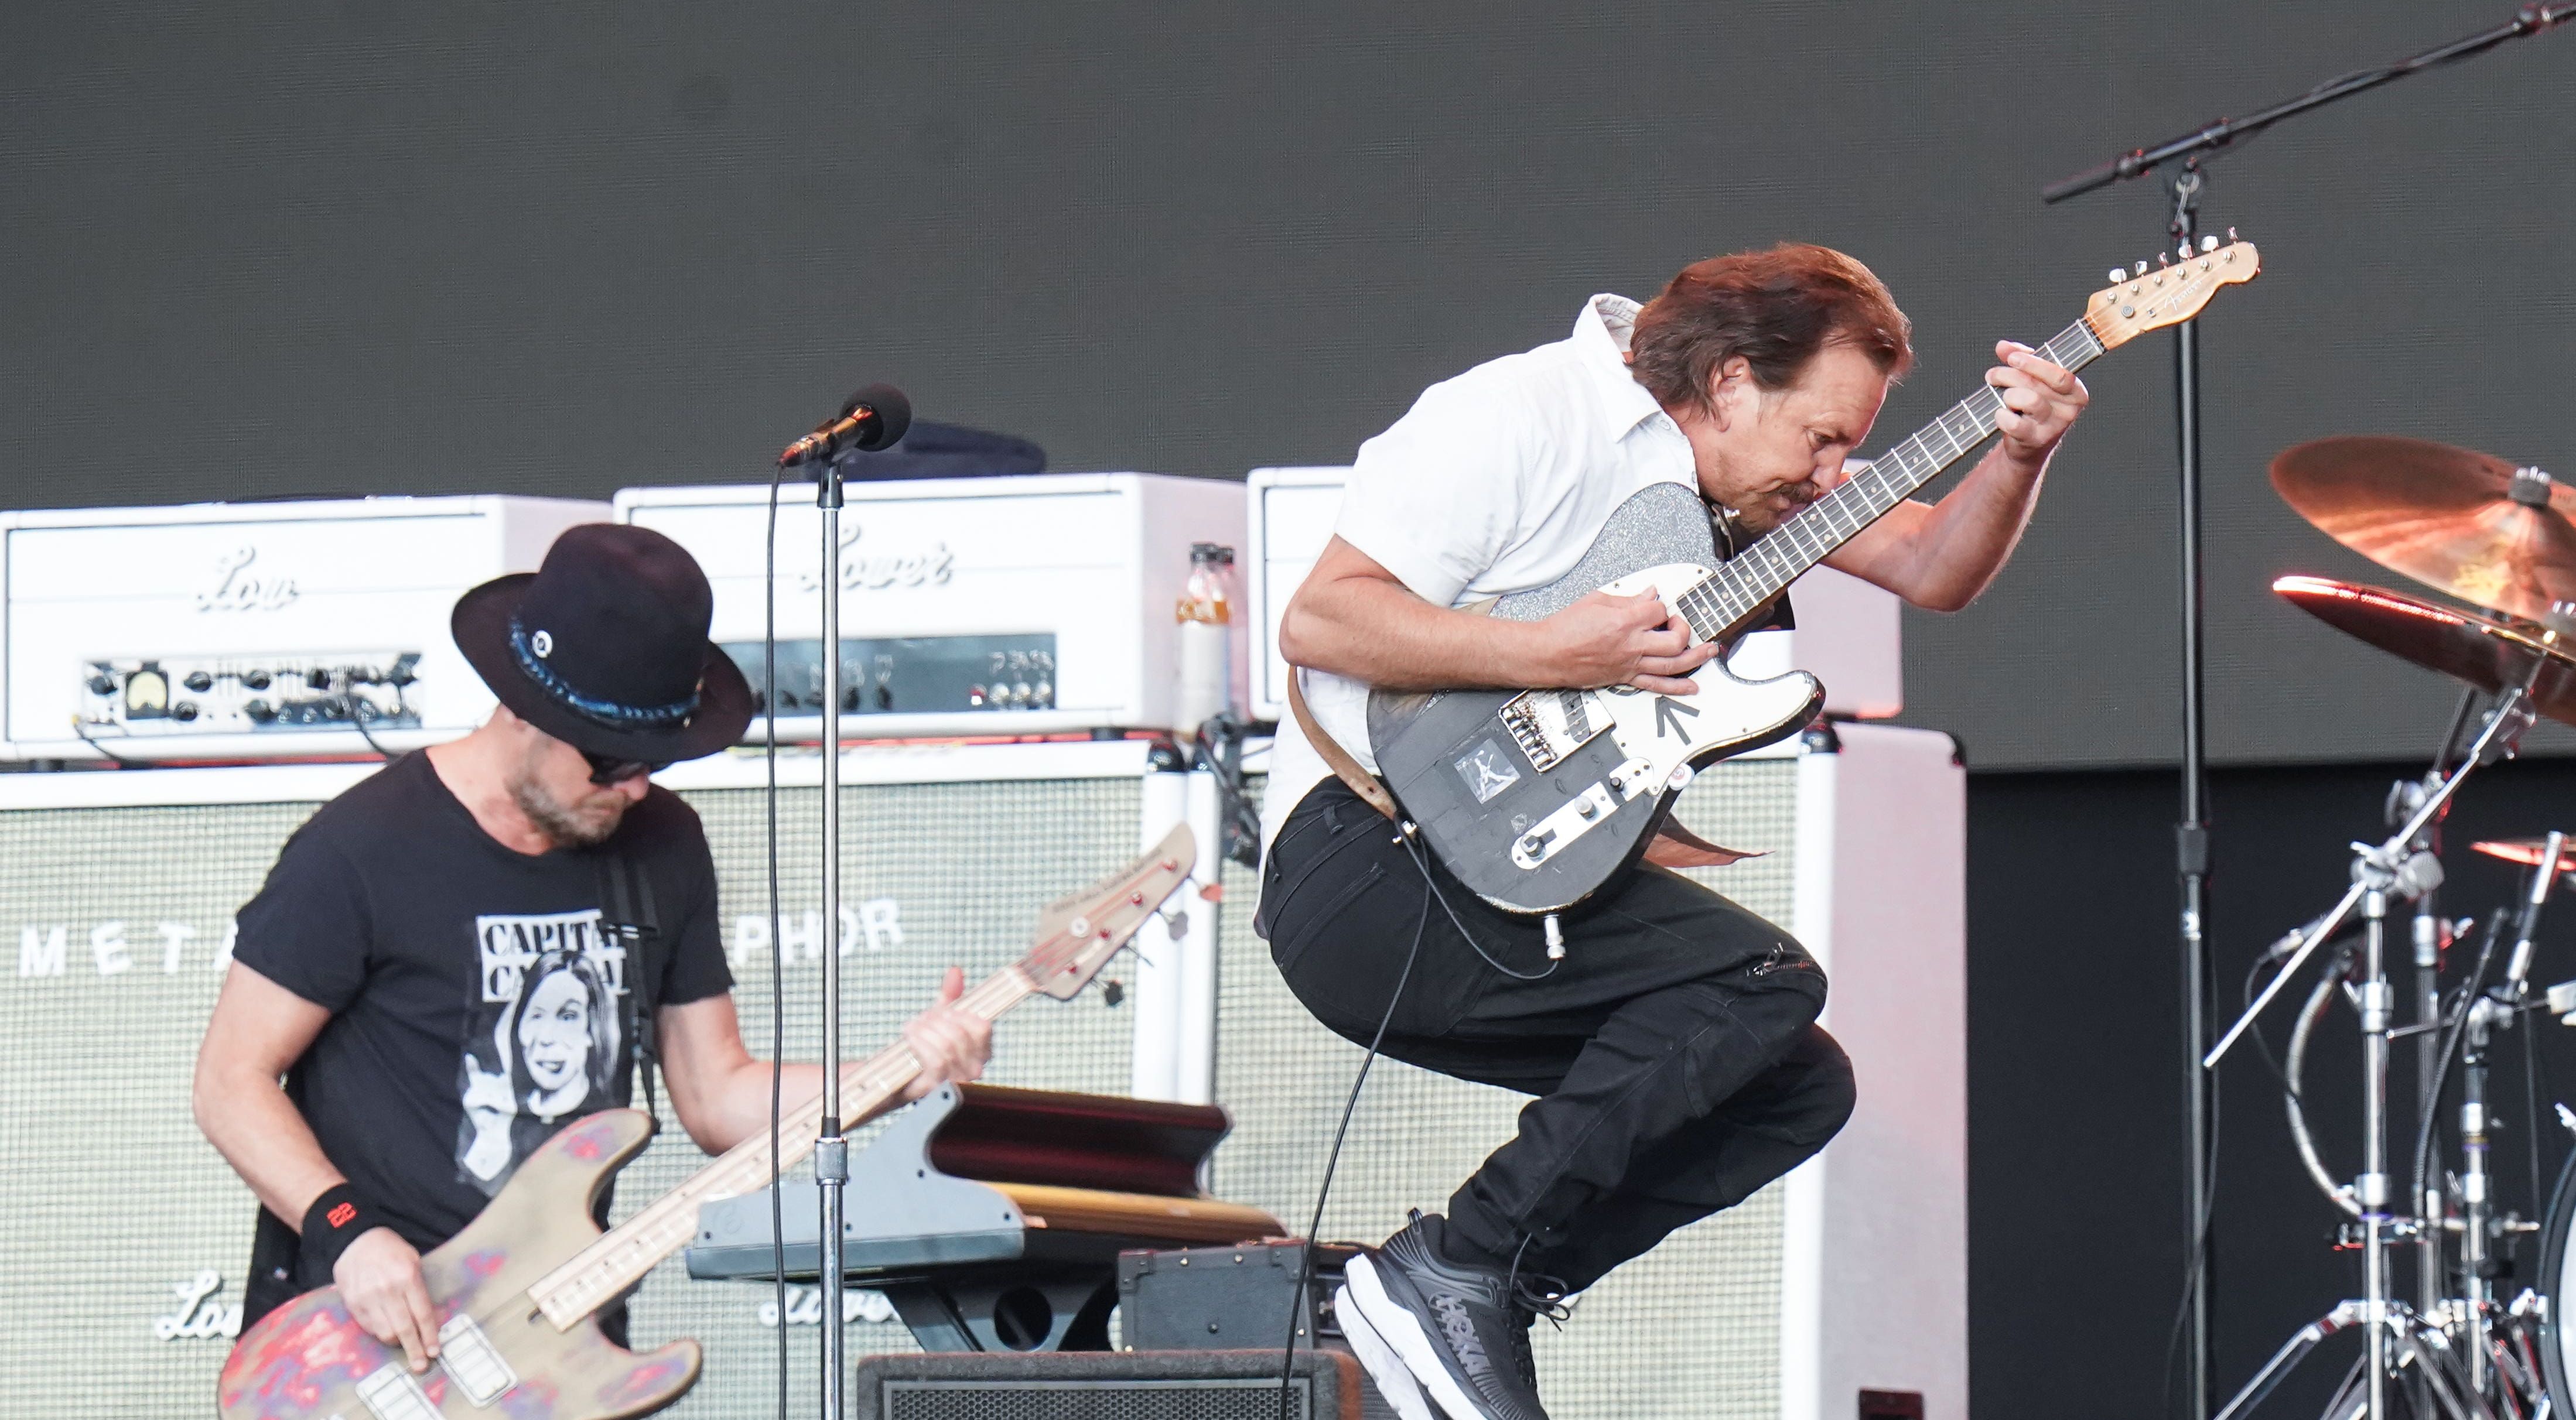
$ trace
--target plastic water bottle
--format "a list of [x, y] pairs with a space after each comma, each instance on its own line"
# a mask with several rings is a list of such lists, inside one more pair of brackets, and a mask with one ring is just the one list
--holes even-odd
[[1230, 654], [1234, 548], [1201, 541], [1191, 546], [1191, 572], [1176, 606], [1178, 669], [1173, 728], [1186, 736], [1232, 705]]

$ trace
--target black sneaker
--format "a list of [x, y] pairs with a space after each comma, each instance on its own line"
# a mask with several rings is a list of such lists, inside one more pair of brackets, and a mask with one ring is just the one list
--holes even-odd
[[[1442, 1217], [1415, 1213], [1409, 1225], [1380, 1246], [1351, 1259], [1336, 1306], [1357, 1353], [1387, 1399], [1408, 1416], [1420, 1408], [1424, 1395], [1452, 1420], [1545, 1420], [1528, 1351], [1532, 1309], [1515, 1296], [1514, 1280], [1506, 1268], [1464, 1265], [1447, 1259], [1438, 1246]], [[1368, 1345], [1354, 1332], [1353, 1318], [1367, 1331]]]

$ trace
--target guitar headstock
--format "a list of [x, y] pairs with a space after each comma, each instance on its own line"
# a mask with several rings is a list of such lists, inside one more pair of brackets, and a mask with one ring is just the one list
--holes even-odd
[[2201, 251], [2154, 267], [2142, 262], [2132, 271], [2112, 270], [2113, 284], [2095, 293], [2088, 304], [2085, 320], [2106, 351], [2145, 333], [2191, 320], [2225, 287], [2250, 281], [2260, 274], [2260, 255], [2253, 242], [2232, 239], [2220, 246], [2214, 238], [2205, 238]]
[[1195, 838], [1185, 823], [1177, 826], [1154, 848], [1109, 879], [1049, 905], [1042, 911], [1032, 949], [1018, 965], [1037, 991], [1062, 1000], [1072, 999], [1192, 875], [1196, 850]]

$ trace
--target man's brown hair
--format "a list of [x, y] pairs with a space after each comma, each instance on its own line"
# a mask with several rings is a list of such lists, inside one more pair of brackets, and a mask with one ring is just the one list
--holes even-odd
[[1663, 405], [1706, 408], [1713, 380], [1729, 359], [1743, 357], [1758, 388], [1775, 391], [1793, 383], [1808, 361], [1827, 345], [1846, 344], [1862, 352], [1884, 375], [1900, 377], [1911, 364], [1910, 323], [1881, 281], [1864, 264], [1840, 252], [1813, 244], [1783, 243], [1767, 250], [1712, 257], [1685, 267], [1637, 316], [1631, 341], [1633, 374]]

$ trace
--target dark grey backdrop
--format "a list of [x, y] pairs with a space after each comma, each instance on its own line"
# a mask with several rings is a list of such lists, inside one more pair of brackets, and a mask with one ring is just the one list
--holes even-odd
[[[1259, 463], [1340, 461], [1433, 378], [1558, 335], [1589, 291], [1649, 293], [1682, 262], [1792, 236], [1862, 254], [1915, 315], [1924, 362], [1886, 414], [1880, 444], [1965, 392], [1995, 335], [2046, 336], [2068, 321], [2109, 263], [2149, 254], [2162, 228], [2158, 193], [2140, 185], [2043, 211], [2036, 187], [2120, 148], [2505, 17], [2506, 0], [1982, 4], [850, 5], [82, 5], [24, 2], [0, 45], [0, 507], [329, 492], [606, 492], [624, 484], [742, 479], [861, 377], [901, 382], [925, 413], [1036, 437], [1062, 468], [1135, 468], [1232, 477]], [[2571, 417], [2576, 39], [2558, 35], [2366, 98], [2255, 142], [2220, 165], [2208, 210], [2263, 243], [2269, 274], [2208, 321], [2212, 742], [2231, 761], [2413, 754], [2438, 730], [2448, 692], [2273, 605], [2262, 588], [2279, 571], [2365, 572], [2274, 504], [2260, 467], [2282, 445], [2335, 431], [2411, 432], [2576, 471]], [[2162, 339], [2111, 358], [2019, 561], [1972, 612], [1909, 622], [1913, 719], [1956, 731], [1981, 767], [2150, 763], [2174, 752], [2169, 356]]]

